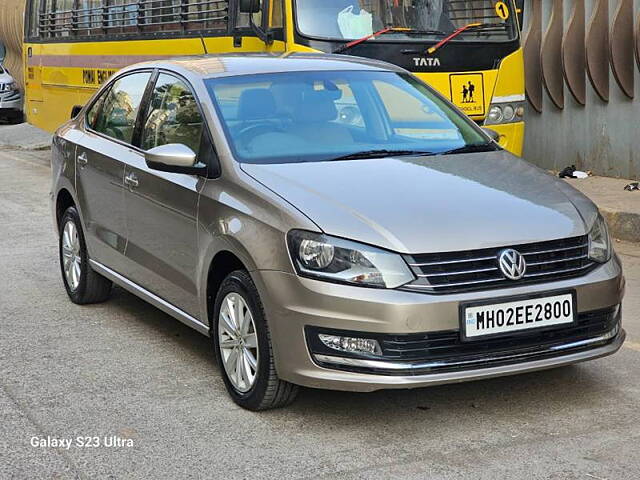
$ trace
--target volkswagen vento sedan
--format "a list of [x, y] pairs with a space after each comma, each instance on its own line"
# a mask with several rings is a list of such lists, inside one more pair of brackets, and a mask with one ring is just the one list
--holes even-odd
[[257, 410], [287, 405], [301, 386], [358, 391], [418, 387], [533, 371], [606, 356], [619, 349], [626, 336], [620, 325], [624, 280], [620, 263], [613, 251], [605, 222], [592, 202], [567, 184], [501, 149], [491, 137], [425, 84], [396, 66], [361, 59], [332, 56], [293, 55], [285, 57], [254, 55], [188, 58], [141, 64], [119, 71], [71, 121], [59, 129], [54, 139], [52, 205], [58, 231], [62, 278], [69, 297], [77, 304], [105, 301], [114, 282], [211, 338], [228, 393], [242, 407]]

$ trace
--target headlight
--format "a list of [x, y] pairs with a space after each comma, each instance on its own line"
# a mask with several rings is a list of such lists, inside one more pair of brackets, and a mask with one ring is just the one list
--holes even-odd
[[486, 125], [492, 125], [519, 122], [523, 120], [524, 114], [524, 102], [515, 101], [513, 102], [504, 103], [500, 102], [492, 103], [488, 111], [487, 117], [484, 123]]
[[487, 120], [486, 124], [500, 124], [503, 118], [502, 108], [500, 106], [494, 105], [492, 107], [491, 105], [489, 112], [487, 116]]
[[406, 263], [399, 255], [366, 245], [317, 233], [298, 230], [291, 230], [288, 235], [288, 244], [291, 257], [298, 274], [302, 276], [355, 285], [384, 288], [395, 288], [415, 280]]
[[611, 257], [611, 244], [606, 223], [602, 216], [599, 213], [589, 234], [589, 250], [588, 255], [589, 259], [593, 260], [600, 263], [606, 263]]

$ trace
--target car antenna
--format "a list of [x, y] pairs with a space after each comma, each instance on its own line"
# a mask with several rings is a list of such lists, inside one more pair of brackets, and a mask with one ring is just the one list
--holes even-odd
[[206, 44], [204, 38], [202, 34], [200, 34], [200, 38], [204, 52], [205, 55], [208, 55], [208, 52]]

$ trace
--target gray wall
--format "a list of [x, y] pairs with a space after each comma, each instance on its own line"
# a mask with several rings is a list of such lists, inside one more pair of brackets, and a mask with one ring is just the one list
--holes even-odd
[[[544, 168], [560, 170], [568, 165], [574, 164], [579, 169], [593, 171], [595, 175], [640, 179], [640, 75], [638, 65], [634, 63], [634, 99], [627, 98], [617, 84], [609, 66], [609, 101], [605, 102], [596, 93], [587, 75], [586, 80], [586, 105], [582, 106], [572, 96], [565, 82], [564, 87], [564, 109], [559, 109], [552, 101], [543, 87], [542, 113], [538, 113], [528, 104], [527, 109], [524, 157]], [[526, 32], [530, 21], [531, 1], [542, 2], [542, 25], [543, 39], [551, 14], [554, 0], [526, 0], [525, 5], [524, 31]], [[565, 31], [575, 0], [563, 0], [563, 21]], [[585, 22], [588, 26], [595, 0], [585, 0]], [[638, 14], [640, 10], [640, 0], [633, 0], [634, 30], [638, 32]], [[611, 25], [619, 0], [609, 0], [609, 24]]]

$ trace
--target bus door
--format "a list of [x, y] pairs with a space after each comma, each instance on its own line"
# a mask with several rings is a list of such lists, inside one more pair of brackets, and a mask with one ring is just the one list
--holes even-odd
[[26, 109], [25, 113], [27, 117], [27, 121], [32, 122], [32, 119], [37, 118], [41, 111], [43, 100], [42, 71], [42, 67], [41, 44], [32, 44], [26, 47], [25, 58], [25, 87]]

